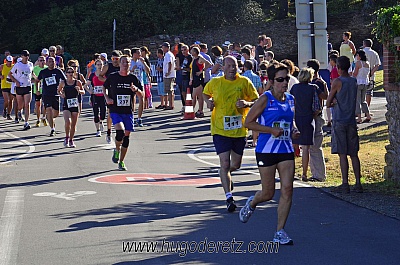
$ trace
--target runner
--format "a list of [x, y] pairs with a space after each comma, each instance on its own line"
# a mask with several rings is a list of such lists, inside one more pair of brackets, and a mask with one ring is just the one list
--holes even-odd
[[[122, 54], [120, 50], [113, 50], [111, 54], [111, 59], [112, 61], [107, 64], [103, 66], [103, 69], [100, 75], [105, 77], [107, 78], [111, 73], [118, 72], [120, 68], [119, 65], [119, 59]], [[111, 129], [112, 123], [109, 110], [109, 106], [107, 104], [107, 113], [108, 111], [107, 120], [107, 130], [106, 139], [107, 143], [111, 144]]]
[[[40, 116], [41, 112], [43, 113], [42, 122], [44, 126], [47, 126], [47, 122], [46, 120], [44, 108], [42, 112], [42, 83], [40, 82], [39, 86], [39, 90], [35, 83], [33, 84], [34, 92], [33, 90], [35, 101], [35, 107], [37, 119], [36, 123], [36, 127], [40, 127]], [[40, 71], [48, 67], [45, 64], [45, 57], [40, 55], [37, 61], [38, 65], [36, 65], [33, 69], [34, 74], [39, 77]]]
[[294, 107], [294, 97], [286, 92], [288, 88], [288, 83], [290, 79], [286, 65], [279, 63], [273, 63], [268, 68], [268, 77], [273, 87], [271, 91], [266, 91], [254, 105], [247, 116], [245, 123], [245, 127], [259, 132], [258, 143], [256, 147], [256, 158], [261, 178], [262, 190], [257, 192], [247, 200], [246, 204], [241, 210], [239, 214], [240, 220], [246, 224], [258, 204], [272, 199], [275, 192], [275, 174], [277, 169], [280, 176], [281, 191], [278, 208], [278, 218], [277, 231], [274, 236], [273, 241], [285, 245], [293, 244], [293, 240], [285, 233], [284, 228], [291, 206], [292, 202], [294, 171], [294, 151], [291, 138], [298, 138], [301, 134], [293, 127]]
[[[74, 70], [74, 75], [73, 77], [78, 80], [81, 81], [82, 84], [86, 84], [86, 80], [83, 74], [80, 72], [79, 61], [75, 59], [74, 59], [67, 61], [67, 66], [72, 67]], [[82, 94], [78, 94], [78, 100], [79, 114], [80, 116], [83, 106], [83, 99]]]
[[49, 57], [51, 57], [55, 58], [55, 62], [56, 68], [58, 68], [62, 70], [64, 70], [64, 62], [62, 57], [58, 55], [57, 54], [57, 48], [54, 46], [50, 46], [49, 49], [49, 56], [47, 57], [47, 61]]
[[64, 99], [63, 108], [63, 113], [65, 124], [65, 132], [66, 136], [64, 142], [64, 147], [68, 147], [75, 148], [76, 146], [73, 140], [75, 134], [77, 122], [79, 114], [79, 109], [78, 94], [84, 94], [85, 92], [80, 81], [74, 78], [75, 70], [71, 67], [66, 67], [66, 80], [61, 80], [57, 91], [60, 96]]
[[140, 82], [135, 75], [129, 74], [130, 64], [130, 59], [127, 55], [120, 56], [120, 70], [117, 72], [110, 75], [106, 80], [104, 84], [104, 94], [110, 109], [110, 114], [114, 126], [116, 130], [115, 145], [116, 146], [113, 152], [112, 161], [118, 164], [120, 170], [127, 170], [124, 161], [128, 149], [130, 133], [134, 131], [133, 104], [133, 98], [139, 90], [143, 92], [143, 88]]
[[7, 80], [8, 76], [9, 73], [14, 65], [13, 62], [13, 57], [10, 55], [8, 55], [5, 60], [6, 61], [4, 64], [0, 65], [0, 69], [1, 89], [4, 100], [4, 103], [3, 118], [7, 118], [7, 120], [12, 120], [11, 115], [11, 113], [13, 105], [13, 97], [11, 93], [11, 81]]
[[226, 56], [223, 61], [224, 76], [216, 77], [210, 80], [204, 90], [204, 97], [208, 107], [212, 110], [211, 121], [211, 132], [215, 148], [220, 160], [220, 166], [219, 173], [221, 181], [226, 197], [226, 203], [228, 212], [233, 212], [237, 207], [232, 195], [233, 185], [231, 172], [240, 168], [244, 149], [246, 142], [247, 129], [243, 126], [244, 120], [250, 107], [255, 103], [252, 102], [258, 98], [258, 93], [248, 78], [241, 76], [237, 73], [238, 65], [236, 58], [230, 56]]
[[[130, 69], [129, 69], [131, 73], [133, 73], [138, 79], [142, 86], [144, 86], [144, 75], [146, 74], [150, 74], [150, 67], [146, 64], [145, 59], [141, 56], [141, 52], [139, 48], [133, 48], [132, 51], [132, 57]], [[137, 91], [136, 95], [138, 96], [139, 105], [138, 110], [138, 117], [137, 122], [139, 127], [143, 127], [142, 117], [144, 106], [144, 91], [142, 94], [141, 91]], [[135, 105], [135, 98], [133, 102]], [[135, 109], [133, 104], [133, 110]]]
[[103, 92], [103, 85], [106, 78], [100, 75], [103, 69], [103, 64], [102, 60], [98, 59], [95, 62], [96, 72], [91, 74], [85, 86], [87, 90], [91, 95], [92, 108], [93, 108], [95, 126], [97, 131], [96, 136], [101, 138], [101, 133], [103, 130], [103, 121], [105, 118], [106, 113], [106, 109], [105, 98]]
[[24, 108], [25, 122], [23, 130], [28, 130], [31, 128], [29, 124], [30, 107], [30, 103], [32, 98], [31, 89], [32, 91], [32, 77], [37, 78], [33, 73], [33, 62], [28, 61], [30, 56], [29, 51], [23, 50], [21, 54], [22, 60], [13, 66], [11, 70], [8, 75], [11, 80], [16, 83], [16, 93], [17, 97], [18, 109], [20, 112]]
[[49, 57], [47, 62], [48, 68], [44, 69], [40, 72], [37, 80], [36, 81], [36, 87], [39, 81], [43, 80], [42, 89], [42, 98], [46, 112], [46, 117], [48, 122], [51, 129], [50, 136], [55, 136], [56, 132], [55, 131], [55, 119], [59, 114], [59, 97], [57, 91], [58, 86], [61, 80], [66, 80], [64, 73], [59, 69], [55, 67], [55, 57]]

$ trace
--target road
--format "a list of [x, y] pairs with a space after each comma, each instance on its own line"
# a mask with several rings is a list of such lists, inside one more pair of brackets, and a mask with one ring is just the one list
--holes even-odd
[[[0, 264], [198, 264], [398, 264], [400, 257], [398, 249], [400, 229], [399, 221], [340, 200], [306, 184], [295, 182], [293, 204], [286, 230], [296, 243], [292, 246], [274, 246], [270, 244], [276, 225], [276, 213], [279, 189], [272, 201], [259, 206], [250, 221], [245, 225], [239, 221], [237, 212], [230, 214], [226, 212], [223, 192], [217, 175], [218, 159], [214, 151], [209, 130], [209, 111], [206, 118], [186, 121], [179, 116], [180, 102], [176, 100], [177, 107], [174, 111], [146, 110], [144, 116], [145, 127], [137, 129], [131, 136], [131, 144], [126, 161], [128, 172], [120, 172], [111, 160], [113, 146], [106, 143], [104, 137], [96, 137], [91, 111], [86, 103], [78, 124], [76, 139], [77, 148], [63, 148], [63, 117], [57, 118], [57, 136], [49, 137], [49, 127], [32, 128], [28, 131], [22, 131], [22, 124], [14, 124], [3, 119], [0, 122]], [[260, 188], [259, 177], [254, 158], [254, 149], [245, 149], [242, 169], [233, 175], [235, 184], [234, 195], [239, 206], [243, 206], [247, 198]], [[385, 98], [374, 98], [372, 108], [374, 119], [370, 124], [363, 124], [359, 127], [370, 126], [384, 121]], [[144, 248], [140, 252], [139, 243]]]

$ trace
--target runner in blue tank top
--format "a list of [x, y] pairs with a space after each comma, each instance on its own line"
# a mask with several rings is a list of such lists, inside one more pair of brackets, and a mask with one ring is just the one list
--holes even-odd
[[294, 97], [287, 92], [289, 78], [287, 66], [280, 63], [273, 63], [267, 68], [268, 77], [271, 83], [272, 87], [271, 91], [266, 91], [256, 102], [251, 109], [245, 121], [245, 126], [252, 130], [260, 132], [256, 149], [256, 158], [261, 178], [262, 190], [257, 192], [247, 200], [246, 204], [241, 210], [239, 214], [240, 220], [246, 224], [258, 204], [272, 199], [275, 192], [275, 173], [277, 169], [280, 176], [281, 191], [278, 208], [278, 220], [277, 229], [273, 241], [285, 245], [293, 244], [293, 241], [284, 230], [292, 202], [294, 171], [294, 150], [292, 146], [292, 138], [298, 138], [301, 134], [293, 127], [294, 105]]

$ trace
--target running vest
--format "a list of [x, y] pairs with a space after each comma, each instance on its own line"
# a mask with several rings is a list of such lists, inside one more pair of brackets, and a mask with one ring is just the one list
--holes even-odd
[[11, 88], [11, 86], [12, 82], [8, 81], [7, 82], [8, 75], [14, 65], [13, 64], [9, 67], [5, 64], [4, 63], [1, 74], [3, 77], [3, 79], [1, 81], [1, 88], [3, 89], [7, 88]]
[[291, 134], [293, 126], [294, 108], [294, 97], [288, 93], [285, 93], [286, 98], [284, 102], [279, 101], [274, 97], [270, 91], [266, 91], [264, 94], [267, 98], [267, 102], [266, 107], [258, 119], [258, 123], [264, 126], [273, 127], [281, 127], [284, 131], [284, 135], [275, 138], [272, 134], [264, 133], [260, 132], [256, 148], [256, 153], [293, 153], [294, 151], [292, 144]]
[[68, 85], [66, 80], [65, 82], [64, 91], [65, 95], [64, 102], [64, 109], [65, 107], [70, 108], [77, 108], [79, 104], [78, 99], [78, 94], [79, 94], [75, 87], [77, 86], [77, 80], [75, 80], [73, 85]]

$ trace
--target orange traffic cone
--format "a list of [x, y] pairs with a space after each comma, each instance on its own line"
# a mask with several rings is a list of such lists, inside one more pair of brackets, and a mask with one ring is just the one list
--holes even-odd
[[185, 104], [185, 108], [184, 115], [183, 119], [186, 120], [190, 120], [195, 119], [195, 115], [193, 106], [192, 102], [192, 98], [190, 89], [188, 86], [187, 90]]

